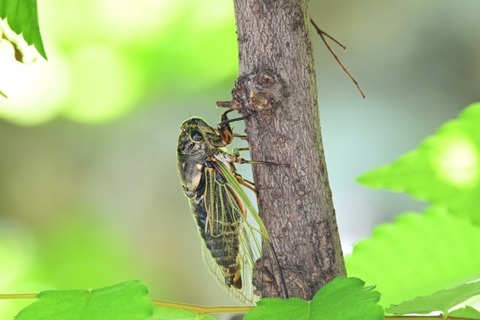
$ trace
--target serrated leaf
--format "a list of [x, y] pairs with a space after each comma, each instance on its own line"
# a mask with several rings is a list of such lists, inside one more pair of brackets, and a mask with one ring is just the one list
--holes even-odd
[[480, 312], [470, 306], [466, 306], [466, 307], [459, 309], [453, 311], [449, 313], [449, 316], [454, 317], [462, 318], [467, 319], [480, 319]]
[[435, 135], [424, 140], [416, 150], [408, 153], [392, 163], [369, 172], [358, 178], [359, 182], [367, 186], [375, 188], [382, 188], [406, 193], [419, 199], [425, 200], [436, 206], [444, 206], [453, 214], [471, 219], [480, 225], [480, 203], [479, 199], [480, 187], [480, 103], [470, 105], [463, 111], [457, 120], [450, 121], [443, 125]]
[[24, 309], [16, 316], [15, 320], [63, 320], [68, 319], [103, 320], [107, 319], [124, 320], [143, 320], [147, 319], [152, 315], [153, 307], [151, 301], [147, 298], [148, 288], [137, 280], [117, 284], [109, 287], [91, 290], [51, 290], [41, 292], [38, 296], [38, 300]]
[[385, 309], [386, 312], [397, 315], [412, 314], [426, 314], [437, 311], [441, 311], [445, 315], [447, 315], [449, 310], [453, 307], [477, 295], [480, 295], [480, 282], [476, 282], [474, 283], [467, 283], [448, 289], [444, 289], [433, 293], [427, 296], [420, 296], [408, 301], [405, 301], [397, 305], [393, 305]]
[[416, 213], [405, 213], [399, 216], [394, 223], [384, 224], [374, 229], [372, 237], [360, 242], [355, 246], [352, 254], [345, 259], [347, 273], [351, 276], [360, 277], [369, 284], [376, 284], [378, 289], [382, 294], [381, 304], [385, 306], [414, 298], [420, 295], [427, 295], [435, 291], [480, 278], [480, 251], [478, 247], [480, 240], [480, 228], [470, 222], [448, 214], [443, 210], [436, 208], [432, 208], [425, 211], [423, 215]]
[[33, 44], [42, 57], [47, 58], [40, 32], [38, 19], [37, 6], [37, 0], [2, 0], [0, 3], [0, 18], [2, 19], [7, 18], [7, 21], [10, 27], [15, 33], [19, 34], [23, 33], [24, 38], [29, 45]]
[[350, 278], [338, 277], [323, 287], [318, 292], [310, 302], [298, 298], [282, 299], [276, 299], [268, 298], [260, 300], [255, 308], [246, 315], [245, 320], [274, 319], [278, 320], [289, 319], [303, 320], [316, 319], [342, 320], [355, 319], [371, 320], [376, 319], [383, 319], [384, 314], [383, 310], [377, 303], [380, 298], [380, 293], [373, 290], [373, 287], [364, 287], [364, 282], [357, 278]]

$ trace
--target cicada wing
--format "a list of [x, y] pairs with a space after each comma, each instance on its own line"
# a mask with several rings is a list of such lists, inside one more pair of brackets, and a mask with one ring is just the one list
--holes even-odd
[[219, 161], [216, 164], [219, 170], [225, 179], [228, 183], [235, 191], [235, 192], [246, 208], [247, 211], [249, 212], [252, 219], [247, 220], [251, 227], [259, 229], [256, 231], [265, 239], [269, 241], [270, 239], [268, 232], [266, 228], [255, 207], [250, 200], [244, 189], [241, 187], [233, 173], [228, 169], [226, 165]]
[[[229, 199], [229, 203], [235, 203], [237, 207], [242, 214], [242, 224], [240, 232], [240, 251], [239, 260], [242, 267], [241, 272], [244, 285], [242, 295], [248, 299], [251, 303], [255, 302], [260, 298], [255, 293], [255, 288], [253, 284], [253, 276], [256, 263], [263, 255], [262, 246], [265, 245], [265, 250], [270, 250], [273, 246], [270, 238], [261, 218], [252, 202], [242, 186], [238, 182], [236, 174], [225, 164], [218, 160], [215, 164], [216, 171], [219, 172], [227, 187], [228, 191], [226, 195]], [[279, 266], [275, 266], [274, 269], [279, 269]], [[272, 263], [279, 264], [276, 260]]]
[[[267, 253], [273, 279], [267, 277], [267, 282], [272, 280], [276, 282], [276, 286], [283, 297], [288, 298], [288, 292], [284, 278], [282, 269], [275, 251], [273, 243], [264, 224], [255, 207], [250, 200], [244, 189], [238, 182], [238, 178], [223, 162], [218, 162], [218, 168], [231, 189], [231, 191], [240, 201], [247, 211], [247, 215], [244, 219], [241, 236], [242, 240], [242, 264], [249, 266], [249, 273], [244, 276], [245, 280], [249, 276], [249, 283], [254, 291], [255, 289], [252, 283], [255, 266], [259, 259], [263, 258], [266, 251]], [[257, 301], [259, 296], [252, 294]], [[264, 281], [261, 279], [255, 279], [258, 281]]]
[[[202, 254], [204, 262], [210, 272], [216, 280], [219, 286], [225, 290], [227, 294], [234, 298], [239, 303], [247, 305], [255, 305], [256, 301], [260, 298], [254, 294], [254, 290], [251, 272], [247, 272], [243, 269], [241, 270], [242, 274], [242, 283], [243, 285], [241, 289], [237, 289], [226, 285], [223, 274], [218, 265], [212, 257], [210, 252], [203, 242], [202, 247]], [[249, 270], [254, 270], [249, 267]]]
[[206, 186], [204, 196], [204, 202], [207, 215], [207, 220], [205, 230], [205, 236], [202, 248], [205, 264], [221, 285], [241, 303], [254, 304], [259, 298], [254, 294], [253, 273], [256, 261], [261, 257], [262, 251], [261, 247], [262, 241], [261, 227], [256, 224], [254, 217], [256, 211], [245, 192], [238, 183], [232, 171], [219, 161], [214, 161], [211, 167], [205, 167], [205, 180]]

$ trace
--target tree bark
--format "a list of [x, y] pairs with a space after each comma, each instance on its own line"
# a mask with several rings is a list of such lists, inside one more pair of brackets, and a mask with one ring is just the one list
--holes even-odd
[[[246, 117], [246, 128], [252, 160], [273, 162], [279, 165], [255, 165], [253, 171], [258, 197], [259, 211], [272, 239], [289, 295], [309, 299], [324, 285], [335, 277], [346, 274], [328, 178], [321, 137], [316, 82], [309, 28], [310, 24], [306, 0], [234, 0], [238, 39], [240, 76], [232, 93], [232, 106]], [[282, 297], [282, 291], [278, 284], [278, 273], [271, 264], [263, 263], [256, 270], [256, 278], [270, 277], [272, 281], [253, 281], [263, 297]]]

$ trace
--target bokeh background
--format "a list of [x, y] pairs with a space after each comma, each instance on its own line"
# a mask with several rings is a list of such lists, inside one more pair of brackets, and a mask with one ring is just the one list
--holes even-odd
[[[52, 0], [39, 2], [40, 25], [49, 61], [37, 57], [26, 48], [27, 64], [14, 61], [12, 46], [4, 40], [0, 44], [0, 88], [10, 99], [0, 98], [0, 293], [33, 292], [51, 288], [85, 288], [105, 286], [128, 279], [140, 278], [149, 285], [152, 297], [198, 304], [230, 304], [234, 302], [214, 283], [203, 265], [197, 232], [177, 178], [175, 152], [179, 126], [184, 119], [196, 114], [214, 125], [222, 112], [214, 107], [217, 100], [228, 100], [238, 72], [233, 5], [231, 1], [121, 0]], [[311, 16], [322, 28], [348, 46], [347, 53], [337, 49], [339, 56], [360, 83], [367, 96], [364, 101], [313, 31], [322, 130], [330, 179], [344, 250], [348, 252], [355, 241], [367, 236], [376, 224], [393, 220], [396, 214], [406, 210], [421, 210], [425, 205], [403, 195], [369, 190], [356, 184], [355, 178], [363, 172], [390, 161], [413, 148], [446, 120], [454, 118], [463, 107], [480, 99], [480, 42], [478, 38], [480, 2], [473, 0], [325, 1], [311, 1]], [[18, 305], [2, 302], [0, 313], [2, 319], [18, 310]]]

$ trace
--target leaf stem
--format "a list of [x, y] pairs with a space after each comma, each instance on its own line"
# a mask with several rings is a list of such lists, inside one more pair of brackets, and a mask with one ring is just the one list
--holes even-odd
[[38, 297], [37, 294], [0, 294], [0, 300], [15, 299], [35, 299]]
[[202, 306], [173, 302], [158, 300], [152, 300], [153, 304], [156, 306], [175, 308], [178, 308], [194, 312], [201, 315], [205, 314], [218, 313], [244, 313], [250, 311], [254, 306], [212, 306], [214, 307], [206, 306]]
[[[156, 306], [175, 308], [192, 311], [198, 314], [224, 313], [244, 313], [249, 311], [254, 307], [250, 306], [203, 306], [181, 303], [173, 302], [158, 300], [152, 300], [153, 304]], [[34, 299], [38, 298], [38, 294], [0, 294], [0, 300], [17, 299]]]
[[445, 317], [442, 315], [438, 315], [434, 316], [385, 316], [384, 320], [465, 320], [465, 318], [457, 317], [451, 317], [449, 316]]

